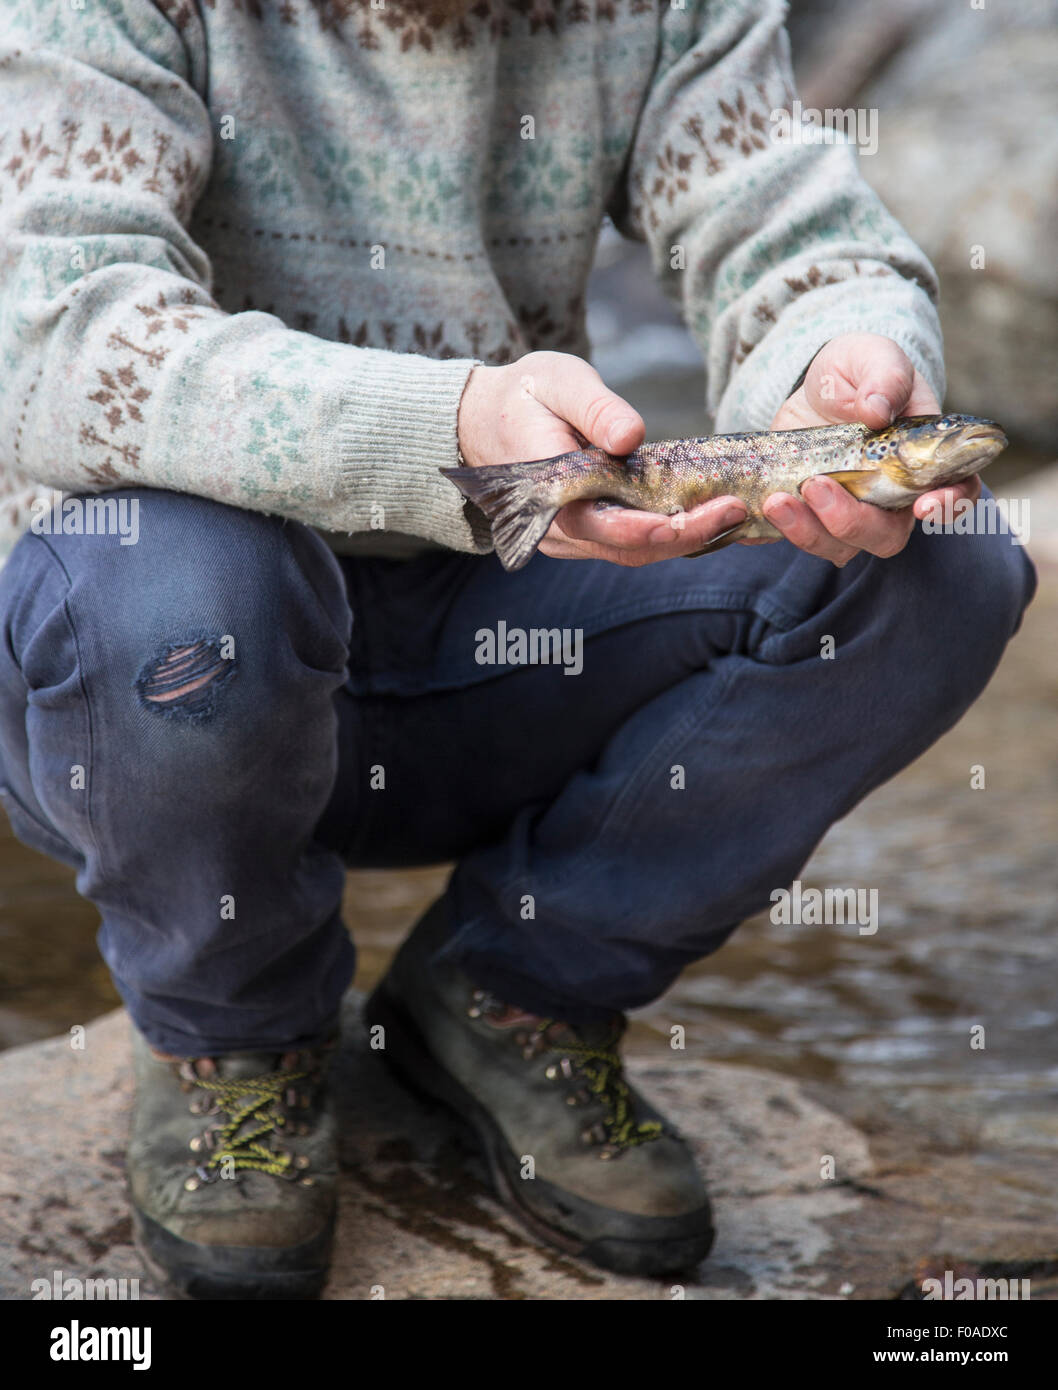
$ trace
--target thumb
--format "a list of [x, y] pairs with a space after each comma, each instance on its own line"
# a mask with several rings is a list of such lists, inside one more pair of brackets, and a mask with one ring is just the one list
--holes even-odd
[[914, 367], [902, 349], [891, 339], [874, 335], [864, 335], [864, 341], [856, 345], [850, 360], [853, 381], [856, 387], [856, 417], [871, 429], [882, 429], [904, 412], [910, 398], [914, 381]]
[[914, 368], [902, 349], [892, 340], [877, 334], [847, 334], [831, 340], [814, 361], [805, 382], [805, 391], [809, 404], [827, 418], [857, 419], [872, 429], [882, 429], [904, 411], [910, 398], [914, 381]]
[[537, 399], [569, 424], [590, 443], [612, 454], [623, 455], [638, 447], [645, 439], [645, 426], [641, 417], [628, 402], [607, 387], [598, 373], [589, 363], [573, 355], [555, 354], [555, 360], [537, 384]]

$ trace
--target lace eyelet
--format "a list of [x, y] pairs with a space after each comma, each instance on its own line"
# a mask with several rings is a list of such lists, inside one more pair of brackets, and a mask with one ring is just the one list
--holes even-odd
[[201, 1186], [208, 1186], [220, 1179], [220, 1173], [215, 1170], [209, 1170], [200, 1164], [195, 1167], [194, 1173], [185, 1180], [184, 1186], [185, 1190], [194, 1191]]
[[216, 1126], [210, 1126], [194, 1137], [189, 1141], [189, 1148], [194, 1152], [200, 1152], [204, 1150], [212, 1150], [216, 1144], [216, 1138], [220, 1128]]

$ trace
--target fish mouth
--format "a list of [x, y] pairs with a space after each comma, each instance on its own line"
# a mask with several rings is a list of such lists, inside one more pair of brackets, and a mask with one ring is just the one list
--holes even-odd
[[989, 420], [964, 417], [958, 424], [941, 426], [928, 421], [896, 445], [895, 457], [886, 467], [886, 471], [904, 485], [920, 491], [926, 487], [935, 488], [956, 483], [982, 470], [1008, 445], [1007, 436], [997, 424]]
[[964, 468], [979, 460], [988, 462], [1007, 447], [1008, 439], [1000, 427], [988, 421], [978, 421], [964, 426], [938, 442], [935, 454], [936, 463], [942, 467]]

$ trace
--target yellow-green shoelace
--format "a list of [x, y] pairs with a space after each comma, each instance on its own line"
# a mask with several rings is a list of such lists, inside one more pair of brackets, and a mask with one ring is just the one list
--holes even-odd
[[[292, 1082], [305, 1077], [308, 1073], [285, 1072], [258, 1077], [215, 1081], [197, 1077], [193, 1084], [215, 1095], [219, 1107], [228, 1117], [227, 1122], [215, 1128], [216, 1139], [210, 1157], [200, 1166], [207, 1170], [219, 1168], [226, 1160], [231, 1160], [236, 1170], [255, 1170], [274, 1176], [285, 1176], [290, 1170], [293, 1159], [289, 1153], [278, 1153], [262, 1141], [284, 1124], [284, 1118], [274, 1106]], [[255, 1121], [256, 1125], [240, 1135], [242, 1126]]]
[[636, 1121], [631, 1101], [631, 1093], [623, 1077], [623, 1066], [620, 1056], [614, 1051], [578, 1044], [551, 1048], [576, 1061], [588, 1082], [588, 1090], [602, 1102], [607, 1114], [602, 1122], [606, 1130], [608, 1142], [617, 1149], [625, 1149], [657, 1139], [662, 1132], [663, 1126], [659, 1121]]

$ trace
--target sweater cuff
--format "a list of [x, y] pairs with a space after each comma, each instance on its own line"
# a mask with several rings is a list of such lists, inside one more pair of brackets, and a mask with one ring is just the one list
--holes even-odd
[[491, 529], [481, 510], [469, 503], [439, 469], [459, 466], [457, 426], [459, 403], [476, 359], [434, 359], [416, 355], [379, 352], [373, 370], [358, 372], [341, 399], [337, 424], [337, 456], [333, 490], [333, 530], [350, 532], [392, 532], [426, 538], [453, 550], [481, 554], [492, 550]]
[[930, 297], [916, 284], [895, 277], [876, 295], [865, 293], [861, 284], [849, 282], [822, 289], [796, 302], [781, 316], [777, 325], [754, 349], [732, 379], [716, 411], [717, 433], [769, 428], [771, 420], [799, 382], [798, 373], [804, 373], [821, 348], [834, 337], [856, 332], [879, 334], [896, 342], [942, 402], [945, 388], [942, 341], [938, 316]]

